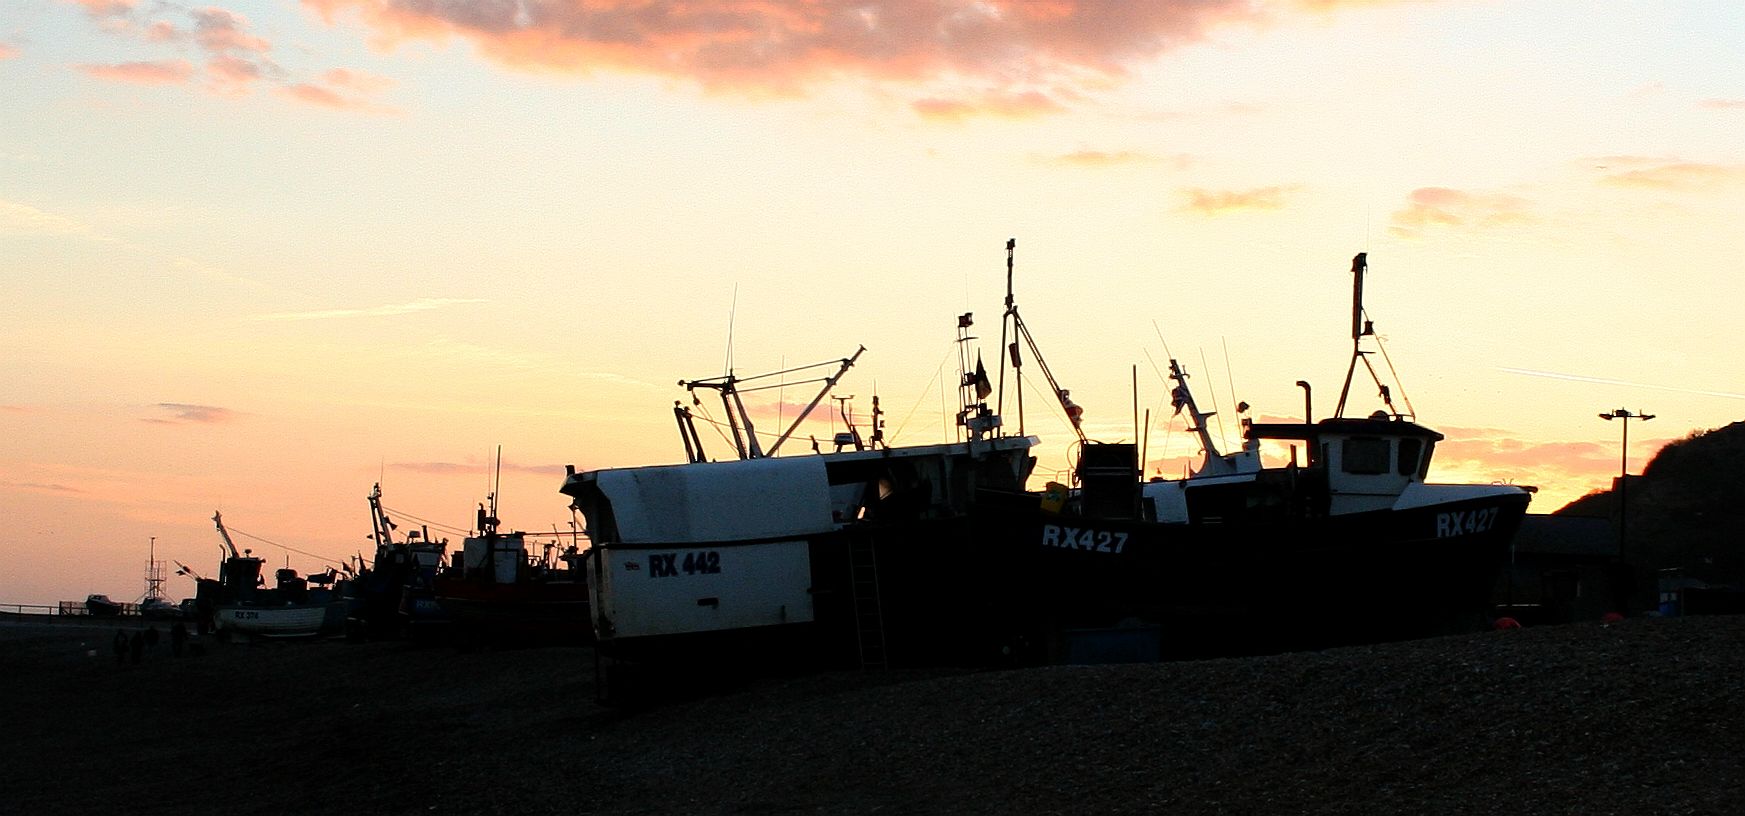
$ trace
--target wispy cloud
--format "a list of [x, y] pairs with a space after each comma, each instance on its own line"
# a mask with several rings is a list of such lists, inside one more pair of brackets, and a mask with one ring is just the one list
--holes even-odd
[[78, 64], [73, 66], [76, 70], [95, 78], [124, 83], [150, 85], [170, 85], [186, 83], [193, 77], [194, 66], [186, 60], [166, 60], [162, 61], [145, 61], [108, 64]]
[[0, 43], [0, 60], [14, 58], [18, 56], [20, 52], [17, 47], [6, 43]]
[[71, 218], [51, 213], [23, 204], [0, 199], [0, 234], [52, 236], [81, 236], [101, 240], [107, 240], [95, 232], [90, 226]]
[[1284, 207], [1287, 196], [1298, 188], [1295, 184], [1234, 191], [1195, 189], [1183, 190], [1184, 201], [1183, 210], [1210, 216], [1216, 216], [1251, 210], [1278, 210]]
[[1745, 183], [1745, 165], [1731, 165], [1634, 156], [1609, 156], [1595, 160], [1595, 169], [1602, 172], [1601, 182], [1612, 186], [1669, 191], [1698, 191]]
[[460, 298], [422, 298], [407, 303], [399, 304], [389, 304], [371, 307], [289, 312], [258, 315], [251, 319], [258, 321], [291, 321], [390, 316], [426, 311], [456, 305], [488, 302], [482, 299]]
[[1719, 110], [1745, 110], [1745, 99], [1737, 98], [1712, 98], [1701, 100], [1698, 104], [1700, 108]]
[[155, 407], [169, 413], [169, 417], [154, 417], [142, 418], [141, 421], [153, 424], [219, 424], [231, 421], [240, 416], [237, 412], [222, 407], [192, 404], [172, 403], [159, 403]]
[[1431, 228], [1487, 228], [1535, 221], [1529, 200], [1511, 194], [1462, 190], [1440, 187], [1427, 187], [1414, 190], [1409, 196], [1406, 206], [1393, 213], [1390, 232], [1401, 237], [1418, 238]]
[[1088, 168], [1136, 165], [1164, 165], [1178, 170], [1187, 168], [1193, 163], [1193, 158], [1184, 154], [1164, 155], [1133, 151], [1104, 151], [1087, 149], [1056, 155], [1040, 156], [1037, 160], [1044, 163]]
[[397, 109], [379, 103], [373, 98], [396, 84], [391, 78], [365, 72], [342, 68], [336, 68], [326, 72], [312, 81], [285, 85], [280, 91], [299, 102], [340, 111], [359, 111], [377, 113], [399, 113]]
[[936, 121], [959, 121], [974, 117], [995, 116], [1006, 118], [1024, 118], [1059, 112], [1066, 108], [1058, 101], [1043, 91], [1032, 90], [1019, 92], [982, 91], [955, 97], [930, 97], [916, 100], [910, 104], [912, 109], [923, 118]]
[[707, 90], [788, 97], [825, 83], [852, 81], [896, 88], [922, 118], [952, 121], [974, 116], [1027, 116], [1061, 110], [1083, 97], [1128, 79], [1133, 64], [1202, 40], [1219, 27], [1235, 24], [1263, 24], [1295, 12], [1375, 5], [1374, 0], [1303, 0], [1282, 6], [1239, 0], [1156, 0], [1142, 3], [1093, 0], [986, 2], [979, 0], [816, 0], [800, 3], [699, 0], [685, 3], [570, 0], [477, 3], [388, 0], [302, 0], [332, 25], [362, 22], [384, 48], [415, 40], [464, 39], [488, 60], [522, 70], [587, 74], [598, 71], [634, 72], [686, 79]]
[[8, 488], [39, 492], [76, 495], [86, 493], [86, 490], [56, 483], [21, 482], [11, 481], [2, 481], [0, 485]]

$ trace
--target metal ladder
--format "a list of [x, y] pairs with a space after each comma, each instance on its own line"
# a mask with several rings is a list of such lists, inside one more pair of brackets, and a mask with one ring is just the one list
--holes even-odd
[[876, 551], [873, 537], [864, 531], [850, 534], [848, 544], [855, 623], [860, 657], [863, 670], [882, 670], [888, 667], [885, 635], [880, 597]]

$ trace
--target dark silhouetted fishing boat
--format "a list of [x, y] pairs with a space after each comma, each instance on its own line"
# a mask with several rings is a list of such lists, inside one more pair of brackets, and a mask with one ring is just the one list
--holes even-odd
[[433, 540], [427, 529], [408, 531], [403, 538], [396, 540], [397, 525], [389, 518], [381, 502], [381, 485], [375, 484], [369, 496], [375, 549], [371, 561], [358, 569], [349, 583], [349, 609], [346, 625], [347, 637], [354, 639], [391, 639], [405, 637], [420, 640], [439, 638], [451, 621], [435, 597], [435, 579], [447, 559], [447, 540]]
[[[1353, 357], [1334, 417], [1314, 422], [1260, 424], [1243, 419], [1245, 446], [1236, 454], [1220, 455], [1178, 363], [1171, 361], [1174, 404], [1188, 414], [1206, 456], [1189, 478], [1142, 481], [1136, 445], [1086, 443], [1079, 459], [1077, 488], [984, 503], [987, 524], [1006, 527], [1038, 603], [1027, 608], [1028, 628], [1043, 635], [1037, 646], [1053, 659], [1071, 658], [1084, 644], [1126, 628], [1152, 655], [1252, 653], [1408, 638], [1475, 629], [1484, 624], [1491, 588], [1530, 500], [1530, 489], [1500, 484], [1431, 484], [1426, 479], [1434, 449], [1443, 437], [1395, 406], [1390, 388], [1375, 377], [1384, 409], [1362, 418], [1343, 417], [1353, 373], [1360, 361], [1375, 375], [1363, 344], [1374, 332], [1362, 309], [1362, 284], [1366, 255], [1354, 258]], [[1260, 455], [1263, 445], [1289, 450], [1289, 464], [1263, 467]]]
[[489, 496], [489, 507], [479, 506], [475, 533], [466, 537], [455, 562], [434, 578], [433, 597], [452, 622], [452, 639], [461, 646], [579, 645], [593, 641], [593, 632], [589, 622], [589, 594], [580, 562], [579, 533], [566, 548], [554, 538], [537, 557], [528, 550], [528, 533], [500, 530], [495, 489]]
[[196, 608], [203, 611], [210, 626], [220, 637], [267, 638], [296, 638], [336, 633], [342, 629], [346, 607], [342, 587], [335, 587], [336, 577], [334, 570], [305, 578], [289, 567], [275, 570], [273, 586], [266, 586], [262, 573], [264, 560], [236, 547], [218, 512], [213, 518], [226, 552], [220, 567], [220, 579], [198, 579]]

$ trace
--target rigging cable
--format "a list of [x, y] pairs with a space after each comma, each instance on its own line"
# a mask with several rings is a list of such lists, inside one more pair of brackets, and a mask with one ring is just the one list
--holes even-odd
[[943, 390], [942, 379], [944, 366], [953, 352], [949, 349], [937, 365], [934, 377], [929, 381], [929, 385], [921, 391], [915, 403], [900, 422], [896, 430], [891, 433], [887, 444], [894, 443], [903, 430], [918, 410], [921, 403], [932, 391], [932, 384], [936, 382], [941, 384], [941, 392], [943, 401]]
[[346, 561], [331, 558], [327, 556], [296, 549], [244, 531], [226, 524], [224, 529], [231, 533], [249, 538], [294, 553], [319, 560], [325, 563], [346, 566]]
[[390, 513], [414, 520], [429, 526], [441, 532], [463, 536], [469, 535], [471, 531], [462, 529], [428, 519], [394, 508], [383, 505], [382, 508], [385, 513]]
[[[1415, 419], [1415, 410], [1405, 392], [1403, 382], [1399, 376], [1383, 343], [1381, 337], [1378, 333], [1375, 337], [1378, 350], [1380, 350], [1394, 380], [1395, 384], [1399, 387], [1401, 399], [1405, 403], [1408, 415]], [[1369, 319], [1365, 310], [1365, 320]]]

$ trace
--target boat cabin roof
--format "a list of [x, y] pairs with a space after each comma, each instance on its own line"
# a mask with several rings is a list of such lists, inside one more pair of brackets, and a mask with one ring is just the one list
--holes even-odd
[[1425, 438], [1433, 442], [1442, 440], [1445, 435], [1410, 421], [1390, 418], [1329, 418], [1316, 423], [1257, 423], [1250, 426], [1245, 435], [1251, 439], [1315, 440], [1325, 436], [1380, 436]]

